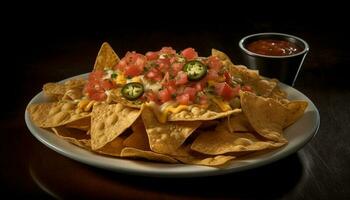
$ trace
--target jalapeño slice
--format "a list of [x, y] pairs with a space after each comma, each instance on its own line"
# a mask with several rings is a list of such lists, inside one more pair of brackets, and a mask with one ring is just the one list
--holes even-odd
[[186, 72], [188, 77], [188, 80], [193, 81], [197, 81], [203, 78], [207, 73], [207, 66], [203, 63], [199, 61], [195, 60], [194, 60], [186, 63], [183, 68], [184, 72]]
[[137, 82], [132, 82], [125, 85], [124, 86], [121, 91], [121, 92], [123, 96], [124, 97], [129, 100], [135, 100], [142, 96], [144, 92], [144, 88], [142, 84]]

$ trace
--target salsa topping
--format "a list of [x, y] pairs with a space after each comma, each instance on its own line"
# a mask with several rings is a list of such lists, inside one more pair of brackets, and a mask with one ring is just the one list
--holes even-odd
[[88, 83], [85, 87], [85, 92], [90, 100], [105, 101], [110, 94], [115, 94], [130, 101], [151, 102], [161, 105], [168, 103], [179, 105], [189, 105], [196, 104], [202, 107], [209, 107], [212, 103], [217, 105], [223, 110], [236, 107], [235, 99], [239, 96], [239, 91], [241, 90], [254, 92], [254, 87], [243, 84], [239, 76], [231, 74], [223, 61], [216, 56], [202, 57], [198, 57], [198, 53], [192, 48], [186, 48], [178, 53], [170, 47], [164, 47], [158, 51], [151, 51], [143, 55], [134, 51], [128, 53], [114, 66], [109, 66], [104, 70], [95, 70], [90, 74]]
[[258, 40], [248, 44], [247, 49], [252, 52], [259, 54], [271, 56], [283, 56], [295, 54], [302, 51], [302, 48], [301, 48], [295, 44], [288, 41], [283, 40], [263, 39], [262, 40]]

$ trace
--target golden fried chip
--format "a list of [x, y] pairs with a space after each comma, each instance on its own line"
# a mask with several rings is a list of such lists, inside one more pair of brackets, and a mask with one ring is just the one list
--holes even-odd
[[203, 108], [198, 105], [189, 106], [185, 105], [180, 105], [169, 103], [168, 105], [167, 103], [161, 106], [160, 106], [153, 102], [147, 103], [148, 108], [149, 106], [157, 118], [159, 122], [165, 123], [168, 121], [207, 121], [222, 118], [228, 116], [232, 114], [241, 112], [241, 109], [238, 109], [230, 110], [222, 112], [221, 109], [217, 109], [216, 111]]
[[82, 98], [84, 94], [83, 93], [83, 88], [75, 88], [67, 90], [65, 94], [63, 95], [62, 100], [77, 100]]
[[84, 87], [84, 86], [87, 82], [87, 80], [79, 78], [77, 79], [71, 79], [65, 82], [64, 83], [65, 86], [69, 89], [75, 88], [79, 88]]
[[[83, 93], [83, 89], [86, 84], [87, 84], [87, 80], [83, 79], [72, 79], [65, 82], [64, 81], [64, 85], [66, 89], [65, 95], [71, 96], [72, 97], [76, 97], [73, 99], [78, 99]], [[68, 92], [72, 91], [71, 92], [71, 93]]]
[[234, 77], [236, 82], [240, 83], [244, 83], [246, 85], [254, 86], [261, 78], [259, 75], [259, 74], [258, 70], [252, 70], [243, 65], [234, 65], [234, 66], [229, 68], [229, 73]]
[[178, 161], [173, 158], [169, 156], [157, 153], [150, 151], [146, 151], [134, 148], [128, 147], [127, 147], [123, 149], [121, 153], [121, 157], [140, 158], [147, 159], [147, 160], [163, 162], [168, 163], [178, 163]]
[[257, 137], [250, 133], [241, 133], [235, 132], [231, 133], [227, 130], [223, 129], [218, 129], [214, 131], [203, 132], [197, 137], [191, 146], [191, 149], [201, 153], [212, 155], [217, 155], [234, 152], [254, 151], [266, 149], [275, 148], [282, 146], [286, 142], [260, 141]]
[[240, 93], [242, 110], [257, 133], [258, 133], [262, 136], [268, 139], [279, 142], [286, 142], [286, 139], [282, 136], [283, 131], [283, 127], [287, 118], [288, 113], [288, 109], [284, 106], [278, 102], [273, 99], [261, 97], [249, 92], [241, 92]]
[[[222, 61], [224, 66], [230, 74], [234, 77], [234, 81], [238, 83], [246, 85], [251, 86], [255, 89], [256, 85], [258, 85], [258, 83], [256, 83], [262, 79], [259, 75], [259, 71], [257, 70], [248, 69], [246, 66], [240, 65], [234, 65], [228, 56], [224, 53], [218, 50], [214, 49], [212, 49], [212, 55], [217, 57]], [[265, 90], [262, 88], [258, 88], [258, 90]], [[263, 92], [265, 91], [260, 91]]]
[[283, 104], [286, 104], [290, 101], [287, 98], [287, 93], [285, 91], [281, 90], [281, 88], [277, 86], [277, 87], [274, 88], [271, 93], [269, 97], [274, 99]]
[[87, 81], [83, 79], [74, 79], [67, 81], [64, 83], [48, 83], [44, 84], [43, 89], [44, 94], [48, 97], [53, 99], [60, 100], [61, 100], [65, 95], [67, 100], [68, 99], [72, 100], [81, 98], [83, 88]]
[[263, 79], [262, 79], [258, 81], [252, 86], [255, 86], [255, 91], [259, 96], [268, 97], [270, 96], [272, 92], [277, 86], [277, 82], [275, 81]]
[[121, 88], [117, 88], [110, 91], [110, 95], [109, 96], [111, 100], [112, 101], [114, 102], [124, 104], [122, 105], [134, 108], [138, 108], [140, 109], [142, 105], [142, 102], [137, 100], [133, 101], [130, 101], [121, 96]]
[[218, 120], [213, 120], [211, 121], [205, 121], [205, 123], [202, 123], [198, 129], [205, 130], [209, 129], [213, 129], [217, 127], [221, 122]]
[[170, 113], [168, 117], [168, 121], [205, 121], [223, 118], [230, 115], [241, 112], [241, 109], [228, 110], [228, 111], [221, 112], [217, 112], [209, 110], [196, 106], [190, 106], [192, 107], [187, 107], [189, 108], [176, 113]]
[[36, 125], [43, 128], [49, 128], [54, 127], [61, 126], [74, 121], [90, 117], [90, 112], [76, 112], [77, 106], [75, 103], [71, 102], [54, 102], [56, 103], [51, 103], [33, 104], [31, 105], [27, 108], [31, 118]]
[[91, 148], [90, 140], [90, 136], [88, 135], [86, 131], [60, 126], [61, 127], [57, 127], [51, 128], [54, 133], [61, 138], [76, 145], [84, 148], [89, 149]]
[[223, 129], [228, 130], [231, 132], [250, 132], [254, 131], [253, 127], [250, 124], [246, 116], [242, 113], [237, 113], [239, 114], [229, 116], [226, 120], [217, 127], [217, 129]]
[[85, 118], [84, 118], [74, 121], [71, 122], [66, 124], [65, 127], [70, 128], [78, 129], [83, 131], [87, 131], [90, 130], [91, 124], [91, 117], [87, 117]]
[[225, 53], [215, 49], [212, 49], [211, 52], [212, 56], [216, 56], [225, 63], [223, 64], [226, 65], [234, 65], [232, 61], [230, 60], [229, 55], [228, 57]]
[[284, 127], [288, 127], [289, 126], [299, 119], [304, 114], [306, 107], [307, 109], [308, 103], [309, 102], [303, 101], [293, 101], [286, 104], [286, 106], [289, 111], [287, 118], [285, 122]]
[[133, 132], [123, 141], [123, 145], [126, 147], [130, 147], [135, 148], [141, 150], [150, 150], [148, 138], [143, 122], [141, 118], [138, 118], [135, 122], [131, 127]]
[[224, 53], [214, 49], [212, 49], [212, 54], [213, 56], [217, 56], [223, 63], [223, 64], [231, 75], [234, 77], [234, 81], [238, 83], [250, 86], [260, 95], [265, 97], [269, 96], [274, 88], [276, 87], [277, 83], [275, 80], [270, 80], [264, 79], [260, 76], [259, 75], [259, 71], [257, 70], [248, 69], [246, 66], [240, 65], [234, 65], [231, 61], [229, 57]]
[[66, 88], [64, 84], [56, 83], [45, 83], [43, 87], [43, 91], [46, 97], [52, 98], [56, 100], [62, 99], [62, 98], [66, 92], [67, 91]]
[[110, 45], [106, 42], [104, 42], [101, 47], [97, 56], [94, 66], [94, 70], [97, 70], [112, 69], [119, 61], [120, 60], [118, 56], [114, 51]]
[[113, 104], [109, 105], [105, 104], [101, 104], [93, 107], [91, 119], [91, 139], [92, 149], [94, 150], [98, 149], [102, 147], [106, 144], [112, 141], [121, 134], [129, 127], [134, 123], [141, 113], [141, 110], [132, 108], [126, 107], [121, 104]]
[[185, 141], [193, 132], [193, 131], [199, 127], [201, 123], [200, 121], [186, 122], [174, 122], [160, 123], [157, 119], [151, 108], [147, 106], [145, 106], [143, 111], [141, 115], [144, 123], [149, 140], [150, 148], [155, 152], [159, 153], [170, 154], [182, 145]]
[[102, 154], [113, 156], [117, 156], [117, 157], [121, 156], [122, 149], [126, 147], [123, 144], [124, 138], [122, 137], [117, 137], [110, 142], [106, 144], [102, 147], [96, 150], [95, 151]]
[[190, 146], [182, 146], [172, 153], [172, 157], [186, 164], [192, 164], [210, 166], [221, 166], [228, 163], [228, 161], [229, 161], [235, 158], [234, 156], [221, 155], [215, 156], [211, 156], [200, 154], [195, 152], [191, 152]]

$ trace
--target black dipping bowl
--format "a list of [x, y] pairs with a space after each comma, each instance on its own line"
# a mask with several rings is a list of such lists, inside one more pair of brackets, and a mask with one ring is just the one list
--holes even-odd
[[[277, 78], [282, 82], [287, 84], [293, 86], [296, 79], [303, 63], [305, 57], [309, 51], [309, 47], [307, 43], [302, 39], [298, 37], [291, 35], [279, 33], [259, 33], [255, 34], [249, 35], [241, 39], [239, 43], [239, 46], [243, 54], [244, 64], [249, 68], [259, 70], [260, 75], [271, 78]], [[288, 41], [295, 44], [303, 50], [295, 54], [283, 56], [271, 56], [259, 54], [249, 51], [246, 47], [249, 43], [262, 39], [266, 39], [283, 40]]]

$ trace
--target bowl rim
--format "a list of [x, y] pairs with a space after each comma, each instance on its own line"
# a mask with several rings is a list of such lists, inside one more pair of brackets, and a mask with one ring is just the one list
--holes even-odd
[[[239, 45], [240, 49], [244, 51], [246, 54], [257, 57], [268, 58], [275, 58], [279, 59], [284, 58], [295, 57], [300, 55], [305, 54], [309, 51], [309, 47], [308, 43], [304, 40], [296, 36], [288, 34], [275, 32], [266, 32], [262, 33], [257, 33], [248, 35], [244, 37], [239, 41]], [[252, 52], [245, 48], [243, 44], [247, 39], [258, 36], [266, 36], [264, 35], [271, 36], [281, 36], [291, 38], [293, 38], [300, 41], [300, 42], [304, 44], [305, 48], [302, 51], [295, 54], [283, 56], [271, 56], [267, 55], [259, 54]]]

